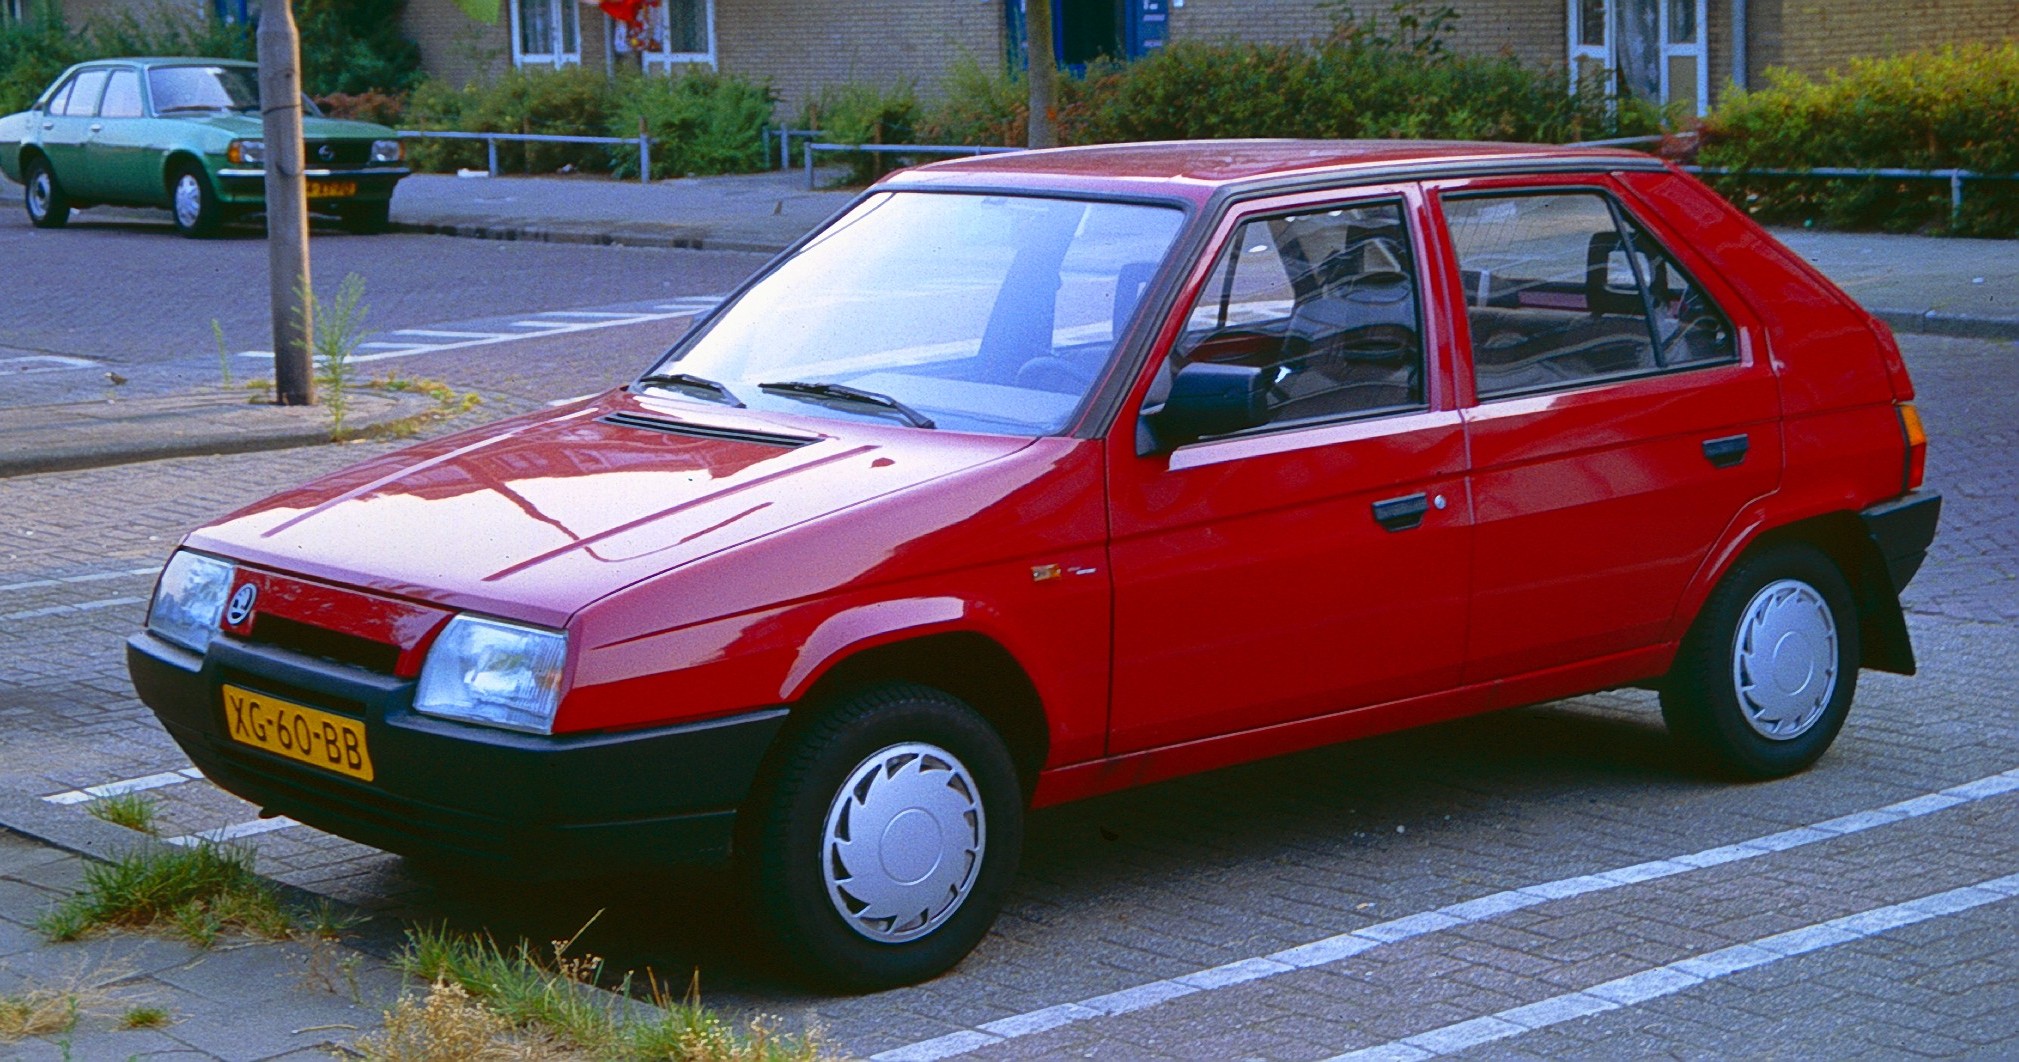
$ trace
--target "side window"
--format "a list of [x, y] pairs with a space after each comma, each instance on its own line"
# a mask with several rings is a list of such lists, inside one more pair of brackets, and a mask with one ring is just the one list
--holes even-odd
[[1245, 222], [1236, 230], [1194, 306], [1171, 357], [1172, 370], [1197, 361], [1250, 365], [1273, 370], [1269, 401], [1271, 424], [1416, 408], [1424, 404], [1423, 359], [1415, 265], [1400, 202], [1274, 216]]
[[76, 117], [90, 117], [96, 114], [100, 96], [109, 73], [102, 69], [84, 71], [77, 76], [61, 113], [65, 116]]
[[1687, 275], [1664, 248], [1634, 222], [1622, 214], [1621, 223], [1647, 289], [1652, 310], [1658, 360], [1665, 367], [1687, 367], [1736, 361], [1734, 330], [1725, 315]]
[[64, 113], [68, 98], [77, 81], [74, 76], [67, 80], [57, 89], [49, 94], [43, 109], [45, 115], [60, 115]]
[[1443, 207], [1459, 262], [1472, 339], [1472, 364], [1480, 398], [1576, 386], [1593, 380], [1733, 360], [1732, 331], [1726, 319], [1658, 243], [1599, 193], [1576, 192], [1510, 196], [1453, 197]]
[[138, 74], [131, 70], [118, 70], [113, 73], [107, 85], [99, 111], [99, 116], [107, 118], [141, 118], [142, 110]]

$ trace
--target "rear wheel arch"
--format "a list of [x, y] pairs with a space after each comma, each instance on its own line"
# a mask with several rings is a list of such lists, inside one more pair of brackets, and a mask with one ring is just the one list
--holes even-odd
[[851, 651], [824, 669], [795, 703], [788, 729], [852, 692], [890, 683], [911, 683], [940, 690], [968, 704], [998, 732], [1009, 749], [1027, 800], [1049, 752], [1050, 730], [1040, 694], [1026, 669], [999, 641], [974, 631], [946, 631], [888, 642]]
[[1756, 532], [1706, 584], [1706, 595], [1748, 556], [1781, 543], [1796, 542], [1811, 545], [1823, 552], [1837, 567], [1849, 585], [1858, 614], [1862, 667], [1911, 675], [1917, 668], [1899, 599], [1881, 553], [1856, 513], [1844, 509], [1808, 517]]

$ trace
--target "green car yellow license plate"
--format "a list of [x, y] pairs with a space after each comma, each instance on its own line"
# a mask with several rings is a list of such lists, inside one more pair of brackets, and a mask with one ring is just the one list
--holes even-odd
[[226, 684], [222, 687], [228, 735], [234, 741], [306, 764], [370, 782], [375, 777], [362, 722]]
[[312, 180], [306, 180], [306, 197], [311, 198], [343, 198], [353, 196], [356, 192], [358, 184], [354, 181]]

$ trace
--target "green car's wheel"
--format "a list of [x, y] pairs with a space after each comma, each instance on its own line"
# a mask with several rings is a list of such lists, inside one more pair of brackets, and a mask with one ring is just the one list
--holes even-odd
[[212, 236], [222, 227], [225, 209], [218, 201], [203, 170], [194, 164], [184, 163], [173, 172], [170, 179], [171, 209], [177, 231], [187, 237], [202, 238]]
[[39, 156], [30, 159], [25, 167], [24, 178], [25, 187], [24, 204], [32, 225], [39, 228], [53, 228], [65, 225], [72, 208], [48, 162]]
[[389, 214], [390, 200], [344, 203], [337, 206], [337, 214], [344, 229], [355, 234], [373, 234], [385, 232], [390, 226]]

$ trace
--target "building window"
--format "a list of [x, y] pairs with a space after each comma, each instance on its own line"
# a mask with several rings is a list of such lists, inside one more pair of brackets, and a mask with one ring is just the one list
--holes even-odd
[[1568, 58], [1575, 83], [1601, 83], [1608, 95], [1623, 93], [1667, 104], [1678, 104], [1698, 115], [1705, 114], [1709, 103], [1708, 57], [1704, 29], [1707, 18], [1707, 0], [1568, 0]]
[[661, 0], [647, 3], [641, 12], [648, 37], [643, 43], [642, 57], [647, 67], [668, 67], [680, 64], [713, 64], [715, 60], [714, 0]]
[[579, 3], [575, 0], [511, 0], [510, 7], [513, 25], [513, 58], [516, 66], [548, 65], [556, 67], [580, 63]]

